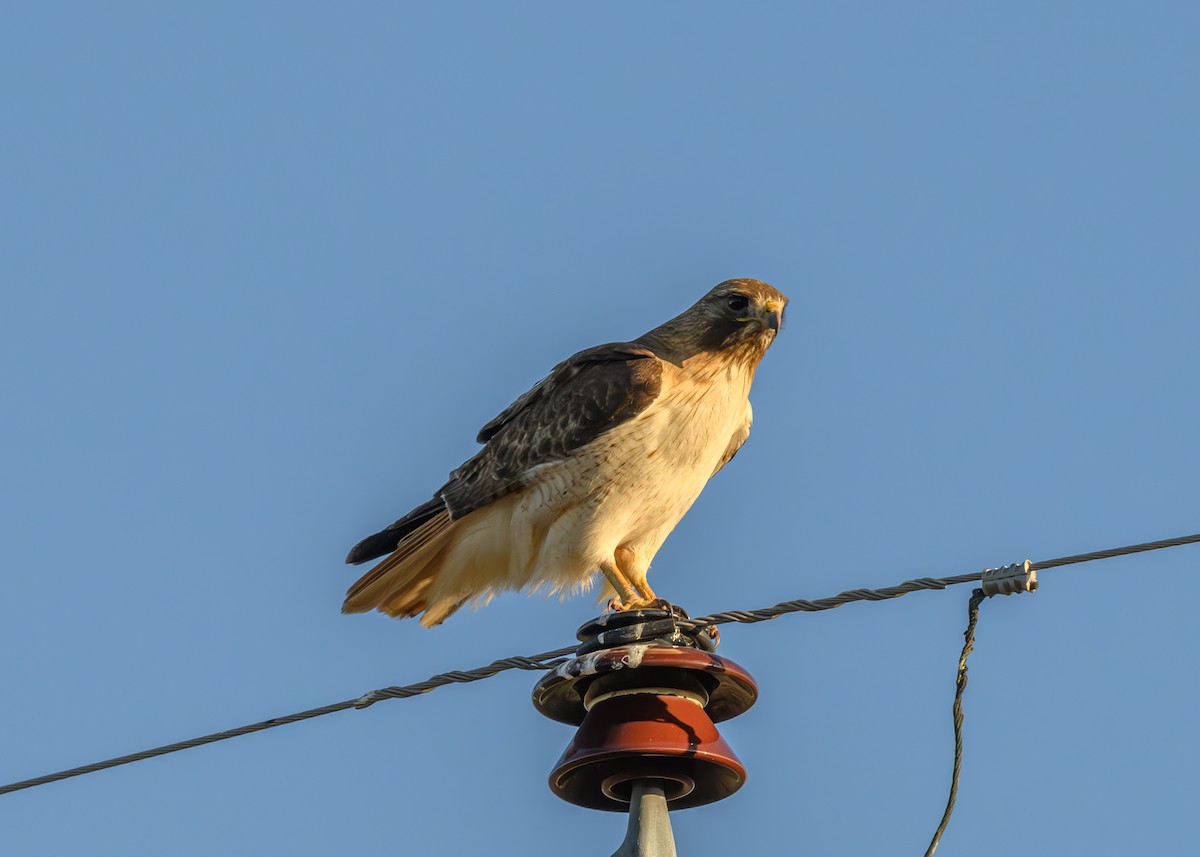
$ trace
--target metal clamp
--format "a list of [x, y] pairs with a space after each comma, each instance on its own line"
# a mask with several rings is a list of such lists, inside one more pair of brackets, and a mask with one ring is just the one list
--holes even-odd
[[982, 573], [981, 584], [985, 596], [1006, 595], [1035, 591], [1038, 587], [1036, 572], [1029, 560], [997, 568], [985, 569]]

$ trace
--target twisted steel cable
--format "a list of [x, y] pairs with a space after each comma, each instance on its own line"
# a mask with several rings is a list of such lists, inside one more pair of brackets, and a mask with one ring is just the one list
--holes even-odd
[[466, 671], [453, 671], [436, 675], [425, 681], [405, 686], [395, 686], [372, 691], [360, 697], [224, 731], [62, 771], [6, 785], [0, 787], [1, 795], [207, 744], [353, 708], [365, 708], [385, 698], [406, 698], [428, 692], [447, 684], [472, 682], [491, 677], [503, 671], [514, 669], [545, 671], [565, 662], [575, 650], [573, 646], [527, 657], [518, 656], [500, 659], [486, 666]]
[[[574, 645], [531, 656], [516, 656], [499, 659], [488, 665], [470, 670], [441, 673], [419, 683], [378, 689], [356, 698], [128, 755], [0, 786], [0, 795], [6, 794], [110, 768], [353, 708], [365, 708], [383, 699], [406, 698], [426, 693], [448, 684], [478, 681], [512, 669], [544, 671], [564, 663], [577, 650]], [[856, 601], [881, 601], [924, 590], [941, 590], [957, 584], [980, 581], [982, 572], [943, 578], [920, 578], [882, 589], [854, 589], [832, 597], [814, 600], [799, 599], [780, 603], [772, 607], [747, 611], [728, 611], [681, 622], [694, 626], [714, 625], [732, 622], [757, 623], [795, 612], [813, 612], [831, 609]], [[1200, 542], [1200, 533], [1186, 536], [1075, 555], [1037, 562], [1032, 567], [1039, 570]]]
[[964, 635], [964, 646], [960, 655], [956, 677], [956, 691], [953, 704], [954, 752], [951, 783], [948, 799], [942, 818], [925, 853], [925, 857], [932, 857], [949, 823], [955, 804], [960, 781], [963, 750], [963, 727], [964, 715], [962, 701], [967, 682], [967, 660], [974, 647], [975, 633], [980, 605], [985, 597], [983, 589], [975, 589], [968, 603], [968, 623]]
[[[906, 581], [898, 585], [879, 589], [856, 589], [843, 592], [835, 596], [814, 600], [799, 599], [780, 603], [768, 608], [745, 611], [728, 611], [691, 619], [690, 624], [695, 626], [714, 625], [732, 622], [751, 623], [765, 621], [796, 612], [817, 612], [836, 608], [848, 603], [860, 601], [881, 601], [899, 597], [913, 592], [925, 590], [940, 590], [963, 583], [979, 582], [983, 576], [982, 572], [939, 578], [922, 578]], [[1139, 553], [1200, 542], [1200, 534], [1185, 536], [1039, 561], [1031, 563], [1033, 570], [1039, 571], [1079, 563]]]

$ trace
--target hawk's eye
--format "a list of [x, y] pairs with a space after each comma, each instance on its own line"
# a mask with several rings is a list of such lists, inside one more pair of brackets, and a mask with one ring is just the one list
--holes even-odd
[[739, 312], [743, 311], [749, 306], [749, 299], [742, 295], [734, 294], [726, 297], [726, 302], [730, 309]]

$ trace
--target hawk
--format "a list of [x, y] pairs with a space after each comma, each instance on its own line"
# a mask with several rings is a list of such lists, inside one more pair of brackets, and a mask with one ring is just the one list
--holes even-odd
[[385, 557], [348, 590], [342, 612], [380, 611], [394, 617], [418, 616], [425, 627], [438, 625], [468, 601], [486, 603], [496, 592], [529, 588], [568, 592], [586, 588], [600, 571], [614, 595], [612, 609], [634, 609], [661, 603], [646, 580], [652, 558], [713, 476], [732, 459], [749, 435], [753, 413], [748, 397], [757, 366], [780, 329], [787, 298], [771, 286], [752, 278], [722, 281], [686, 311], [633, 341], [599, 345], [571, 356], [478, 432], [483, 449], [453, 472], [432, 499], [353, 547], [345, 561], [354, 564]]

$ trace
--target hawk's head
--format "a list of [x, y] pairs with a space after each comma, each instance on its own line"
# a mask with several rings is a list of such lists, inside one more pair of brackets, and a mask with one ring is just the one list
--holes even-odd
[[781, 328], [788, 298], [771, 286], [755, 279], [731, 279], [717, 285], [688, 310], [645, 335], [640, 340], [659, 348], [664, 357], [671, 353], [681, 360], [702, 353], [719, 353], [725, 358], [757, 364]]
[[691, 315], [705, 350], [745, 352], [750, 359], [759, 359], [772, 342], [781, 327], [788, 298], [771, 286], [756, 279], [732, 279], [721, 283], [711, 290], [684, 315]]

